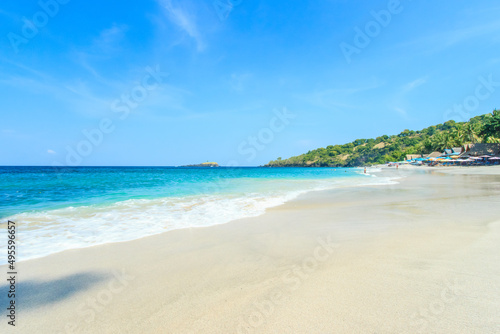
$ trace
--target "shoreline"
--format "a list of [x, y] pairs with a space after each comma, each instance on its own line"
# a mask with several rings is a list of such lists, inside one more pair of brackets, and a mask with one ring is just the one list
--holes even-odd
[[[23, 332], [56, 333], [76, 332], [125, 333], [157, 332], [250, 333], [292, 333], [357, 332], [410, 333], [436, 331], [442, 333], [470, 332], [475, 328], [483, 328], [485, 333], [499, 328], [498, 294], [500, 286], [499, 247], [500, 225], [493, 204], [500, 202], [500, 190], [489, 184], [500, 182], [500, 176], [484, 175], [465, 176], [442, 173], [404, 173], [406, 177], [397, 184], [380, 187], [368, 186], [312, 192], [267, 211], [264, 215], [200, 229], [183, 229], [130, 241], [67, 251], [19, 263], [20, 281], [19, 291], [24, 291], [24, 298], [19, 300], [19, 329]], [[431, 306], [443, 304], [444, 309], [434, 315]], [[431, 317], [419, 314], [425, 308]], [[446, 288], [446, 301], [440, 297]], [[394, 173], [395, 168], [380, 173]]]
[[[257, 214], [254, 213], [245, 217], [240, 217], [232, 218], [229, 220], [221, 222], [213, 223], [209, 225], [187, 226], [172, 226], [162, 231], [153, 232], [139, 236], [130, 237], [120, 240], [101, 242], [80, 246], [75, 246], [55, 251], [45, 254], [20, 260], [18, 258], [17, 262], [22, 262], [39, 259], [50, 255], [72, 250], [83, 249], [102, 245], [128, 242], [166, 233], [177, 230], [188, 229], [212, 227], [213, 226], [227, 224], [242, 219], [258, 217], [264, 215], [267, 210], [287, 203], [309, 193], [320, 191], [327, 191], [347, 187], [347, 188], [354, 187], [364, 186], [368, 185], [362, 182], [360, 184], [336, 185], [332, 188], [326, 189], [306, 189], [289, 191], [288, 193], [283, 193], [277, 198], [280, 202], [279, 204], [275, 204], [268, 206], [261, 212]], [[363, 180], [366, 176], [361, 173], [357, 173], [360, 175], [356, 175], [357, 181]], [[14, 216], [4, 218], [15, 221], [20, 221]], [[162, 200], [166, 198], [159, 197], [161, 198], [154, 198], [148, 200]], [[53, 211], [66, 210], [69, 208], [62, 208], [56, 209]], [[381, 184], [376, 183], [373, 185], [385, 185], [385, 183]], [[0, 262], [0, 266], [6, 264]], [[363, 169], [355, 168], [361, 171]], [[392, 180], [388, 180], [387, 182], [392, 182]], [[373, 182], [373, 179], [368, 179]], [[311, 181], [315, 181], [313, 178]], [[43, 213], [43, 211], [37, 213]]]

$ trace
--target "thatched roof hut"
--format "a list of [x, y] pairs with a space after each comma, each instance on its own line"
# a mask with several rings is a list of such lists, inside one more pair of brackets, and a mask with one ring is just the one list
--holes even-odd
[[409, 154], [407, 155], [406, 156], [406, 160], [410, 160], [420, 158], [422, 157], [422, 154]]
[[476, 144], [471, 144], [465, 145], [465, 152], [461, 154], [461, 157], [468, 157], [472, 156], [475, 157], [485, 155], [490, 155], [492, 156], [500, 154], [500, 144], [496, 143], [474, 143]]
[[434, 151], [436, 152], [433, 152], [423, 157], [428, 158], [436, 158], [441, 156], [444, 155], [440, 152]]

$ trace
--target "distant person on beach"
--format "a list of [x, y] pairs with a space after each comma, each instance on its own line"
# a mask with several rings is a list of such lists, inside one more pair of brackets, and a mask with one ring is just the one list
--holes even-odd
[[366, 174], [366, 166], [364, 169], [364, 174]]

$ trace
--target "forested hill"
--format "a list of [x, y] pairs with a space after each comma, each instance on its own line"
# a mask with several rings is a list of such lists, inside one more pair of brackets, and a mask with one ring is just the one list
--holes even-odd
[[476, 143], [480, 142], [491, 143], [500, 143], [500, 110], [495, 110], [491, 113], [474, 117], [467, 122], [456, 122], [452, 120], [417, 131], [405, 130], [399, 134], [390, 136], [385, 135], [372, 139], [359, 139], [343, 145], [332, 145], [310, 151], [304, 154], [286, 159], [279, 158], [270, 162], [265, 166], [272, 167], [321, 167], [325, 166], [338, 167], [344, 166], [349, 167], [360, 166], [370, 164], [380, 164], [392, 161], [403, 161], [407, 154], [424, 154], [436, 151], [442, 152], [445, 148], [458, 147], [468, 143]]

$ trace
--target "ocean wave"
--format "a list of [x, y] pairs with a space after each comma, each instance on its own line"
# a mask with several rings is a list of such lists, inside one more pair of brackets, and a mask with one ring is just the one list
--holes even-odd
[[395, 183], [394, 178], [381, 178], [352, 177], [315, 180], [275, 180], [262, 183], [262, 191], [244, 192], [149, 199], [131, 199], [104, 205], [91, 205], [36, 212], [25, 212], [8, 218], [21, 226], [18, 238], [22, 256], [19, 260], [27, 260], [70, 249], [81, 248], [107, 243], [127, 241], [182, 228], [197, 228], [227, 223], [238, 219], [258, 216], [265, 213], [266, 209], [280, 205], [297, 197], [306, 192], [364, 185], [381, 185]]

